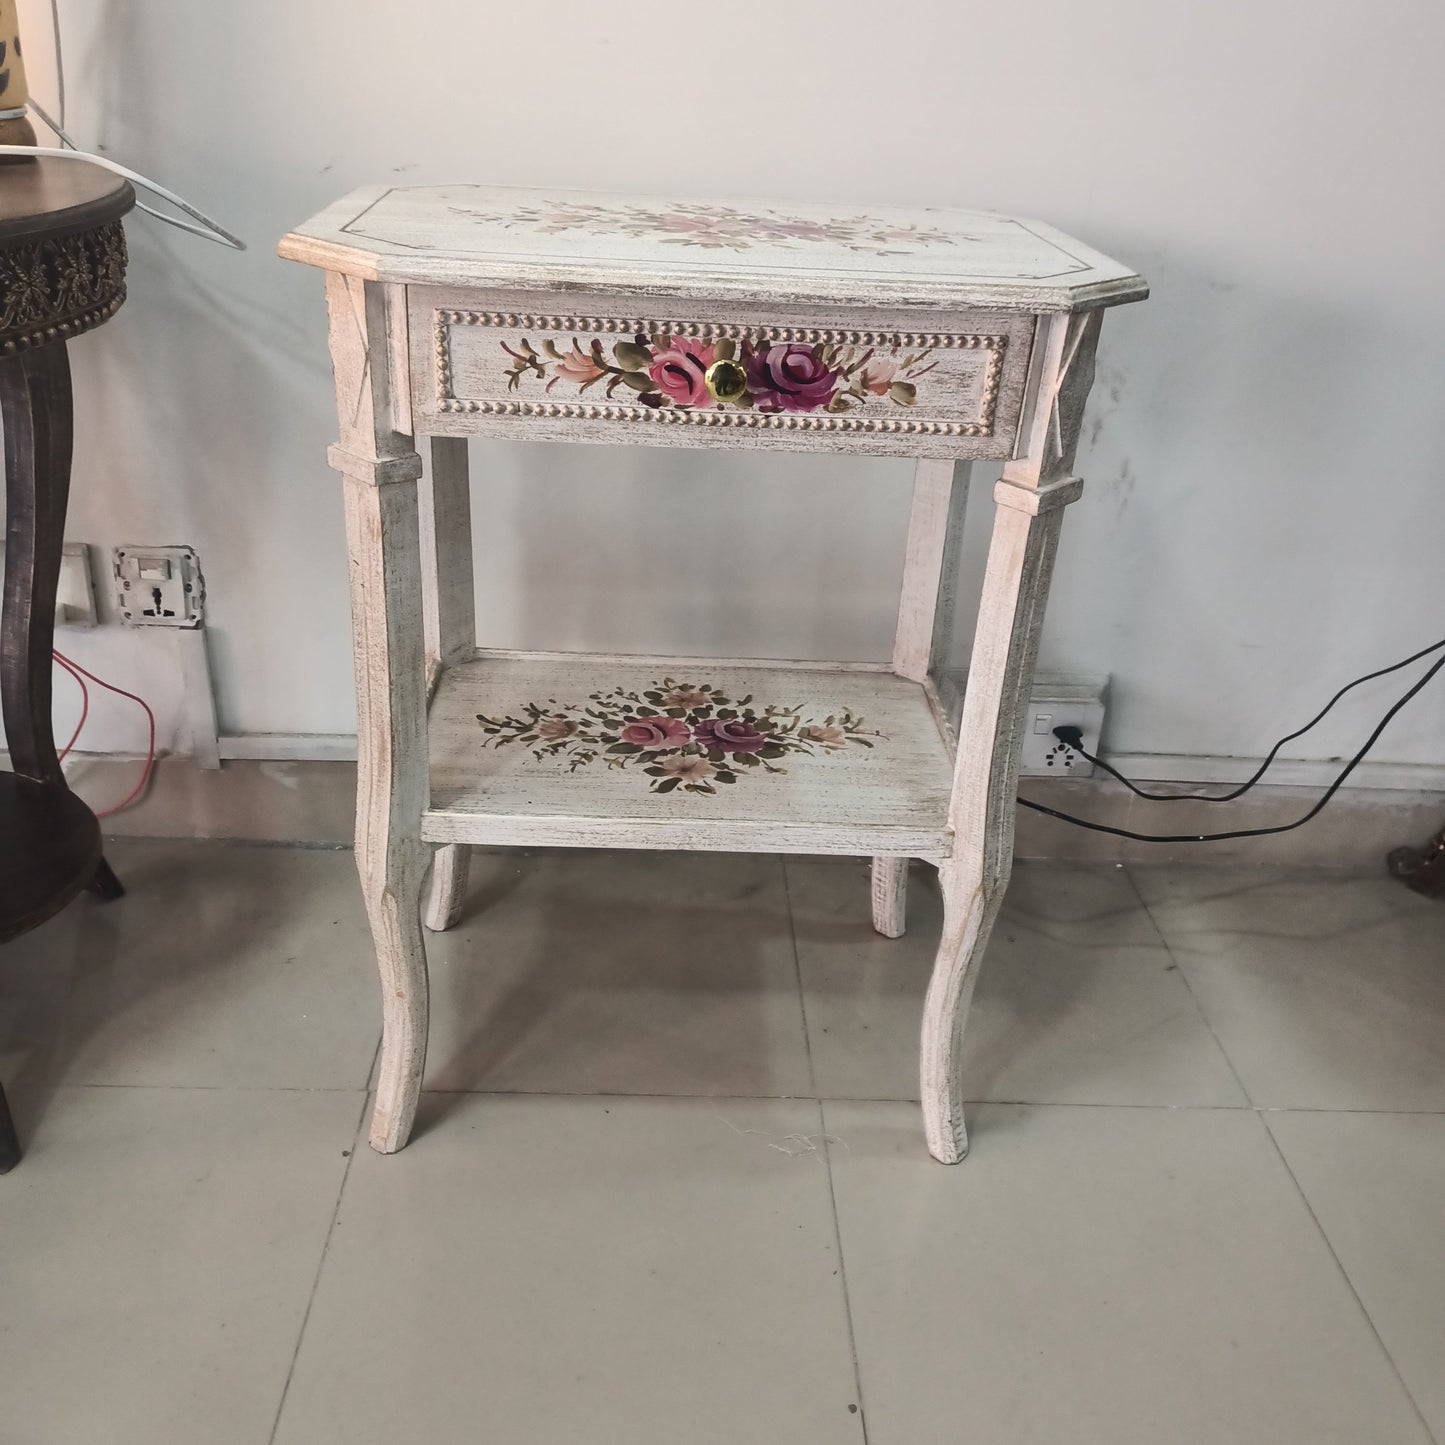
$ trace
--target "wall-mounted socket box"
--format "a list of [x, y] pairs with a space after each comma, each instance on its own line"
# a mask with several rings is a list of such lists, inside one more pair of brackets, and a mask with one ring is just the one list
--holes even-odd
[[[88, 545], [83, 543], [67, 543], [63, 546], [59, 580], [57, 589], [55, 621], [57, 626], [91, 628], [97, 625], [97, 612]], [[0, 542], [0, 578], [4, 573], [4, 545]]]
[[[1043, 672], [1037, 673], [1025, 716], [1020, 772], [1026, 776], [1092, 777], [1096, 769], [1077, 752], [1052, 735], [1056, 727], [1072, 725], [1081, 729], [1083, 747], [1092, 754], [1098, 755], [1109, 682], [1108, 677], [1091, 677]], [[951, 669], [934, 678], [941, 704], [955, 732], [960, 727], [967, 676], [966, 670]]]
[[1026, 713], [1020, 773], [1027, 776], [1091, 777], [1096, 769], [1079, 754], [1054, 736], [1054, 728], [1070, 725], [1080, 728], [1084, 748], [1097, 756], [1104, 718], [1108, 680], [1040, 673], [1036, 678]]
[[127, 546], [113, 549], [112, 569], [116, 584], [116, 601], [122, 622], [136, 626], [200, 627], [204, 618], [204, 582], [196, 552], [188, 546]]

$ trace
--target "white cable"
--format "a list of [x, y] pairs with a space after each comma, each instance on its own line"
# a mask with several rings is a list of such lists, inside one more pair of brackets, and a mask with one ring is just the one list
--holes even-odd
[[[41, 155], [69, 159], [80, 159], [109, 170], [171, 203], [199, 222], [202, 226], [192, 226], [174, 217], [168, 216], [138, 202], [141, 210], [177, 228], [238, 250], [246, 250], [245, 243], [169, 189], [110, 159], [81, 151], [72, 144], [72, 148], [0, 145], [0, 155], [31, 156]], [[27, 102], [41, 119], [64, 140], [69, 139], [35, 101]]]
[[66, 124], [66, 95], [59, 9], [59, 0], [51, 0], [54, 63], [56, 75], [57, 106], [61, 127]]
[[59, 121], [54, 121], [32, 97], [25, 103], [70, 149], [0, 146], [0, 154], [34, 155], [39, 154], [84, 159], [118, 174], [170, 202], [202, 224], [198, 227], [154, 209], [137, 200], [137, 208], [168, 225], [197, 236], [242, 251], [246, 249], [245, 243], [207, 216], [164, 187], [108, 159], [84, 152], [66, 132], [66, 93], [59, 8], [59, 0], [51, 0], [53, 42]]
[[[146, 205], [138, 200], [136, 204], [138, 209], [167, 224], [200, 237], [226, 244], [235, 244], [238, 249], [245, 249], [244, 244], [237, 241], [207, 217], [201, 217], [207, 224], [208, 229], [198, 228]], [[57, 134], [69, 151], [106, 164], [101, 158], [87, 156], [69, 134], [53, 120], [39, 103], [31, 99], [25, 103], [49, 128]], [[189, 211], [184, 202], [177, 202]]]

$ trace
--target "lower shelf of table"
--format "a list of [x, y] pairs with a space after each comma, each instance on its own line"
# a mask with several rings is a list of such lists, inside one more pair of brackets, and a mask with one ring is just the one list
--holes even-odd
[[422, 834], [428, 841], [519, 846], [596, 846], [731, 851], [782, 851], [943, 858], [949, 853], [948, 809], [953, 762], [925, 688], [874, 667], [560, 654], [484, 652], [444, 671], [429, 713], [431, 805], [423, 817]]

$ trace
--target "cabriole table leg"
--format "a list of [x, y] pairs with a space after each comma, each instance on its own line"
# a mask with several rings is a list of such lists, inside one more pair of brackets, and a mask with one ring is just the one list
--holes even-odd
[[371, 1147], [388, 1154], [403, 1147], [411, 1133], [423, 1078], [429, 1018], [429, 984], [419, 909], [427, 852], [419, 836], [420, 815], [427, 791], [422, 648], [414, 601], [419, 602], [418, 548], [414, 484], [381, 485], [345, 477], [347, 527], [352, 593], [358, 724], [358, 780], [355, 856], [376, 954], [382, 990], [383, 1032], [376, 1104], [370, 1135]]
[[383, 1029], [377, 1097], [370, 1135], [371, 1147], [388, 1154], [404, 1147], [412, 1129], [423, 1078], [428, 1029], [428, 977], [419, 906], [428, 853], [420, 837], [420, 820], [428, 797], [425, 675], [418, 487], [423, 467], [410, 436], [397, 430], [396, 420], [406, 378], [393, 376], [388, 360], [386, 299], [378, 285], [333, 272], [326, 278], [331, 347], [341, 439], [329, 458], [343, 478], [349, 565], [358, 733], [358, 764], [355, 856], [382, 983]]
[[906, 924], [906, 901], [909, 860], [905, 857], [873, 857], [871, 869], [872, 920], [875, 931], [886, 938], [898, 938], [904, 935]]
[[0, 1086], [0, 1174], [8, 1173], [20, 1160], [20, 1151], [18, 1139], [3, 1088]]
[[[939, 866], [945, 923], [924, 1009], [920, 1062], [925, 1131], [929, 1150], [942, 1163], [956, 1163], [966, 1154], [959, 1048], [978, 968], [1010, 876], [1021, 731], [1062, 513], [1059, 508], [1037, 518], [1000, 503], [984, 583], [984, 597], [966, 694], [960, 749], [956, 856]], [[981, 740], [992, 733], [992, 747]]]
[[1083, 484], [1071, 474], [1085, 399], [1092, 381], [1099, 317], [1094, 313], [1042, 320], [1037, 343], [1037, 398], [1026, 429], [1024, 454], [1007, 464], [995, 491], [994, 522], [963, 705], [950, 814], [954, 854], [939, 866], [945, 914], [942, 935], [925, 1003], [920, 1046], [920, 1084], [927, 1145], [933, 1157], [944, 1163], [958, 1163], [967, 1153], [959, 1053], [963, 1031], [979, 967], [1011, 873], [1022, 733], [1064, 507], [1079, 495]]
[[426, 927], [431, 931], [437, 932], [449, 929], [459, 921], [465, 897], [470, 863], [470, 847], [462, 844], [448, 844], [438, 848], [433, 859], [431, 878], [426, 901], [424, 919]]

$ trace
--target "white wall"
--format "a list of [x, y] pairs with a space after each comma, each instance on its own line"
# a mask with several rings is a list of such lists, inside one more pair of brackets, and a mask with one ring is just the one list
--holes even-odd
[[[1445, 428], [1445, 209], [1440, 186], [1445, 18], [1436, 0], [1380, 0], [1367, 7], [1244, 0], [1165, 5], [1149, 0], [940, 0], [641, 5], [615, 0], [251, 0], [63, 0], [72, 128], [82, 139], [182, 190], [252, 242], [242, 257], [134, 219], [131, 299], [115, 322], [72, 348], [82, 415], [69, 535], [88, 542], [189, 541], [207, 571], [223, 730], [336, 733], [352, 727], [341, 505], [323, 454], [333, 432], [320, 274], [274, 259], [276, 238], [346, 189], [368, 182], [446, 180], [974, 206], [1039, 216], [1132, 263], [1154, 283], [1153, 299], [1109, 316], [1080, 468], [1091, 484], [1071, 515], [1044, 647], [1044, 666], [1114, 676], [1109, 745], [1123, 751], [1256, 755], [1348, 679], [1445, 634]], [[490, 444], [474, 451], [480, 605], [486, 638], [504, 644], [878, 657], [886, 653], [904, 529], [908, 464]], [[1445, 682], [1387, 732], [1377, 759], [1440, 763]], [[1303, 758], [1344, 752], [1383, 709], [1393, 683], [1371, 688], [1342, 724], [1291, 750]], [[50, 98], [46, 0], [21, 0], [33, 89]], [[84, 656], [124, 682], [128, 665], [100, 631]]]

